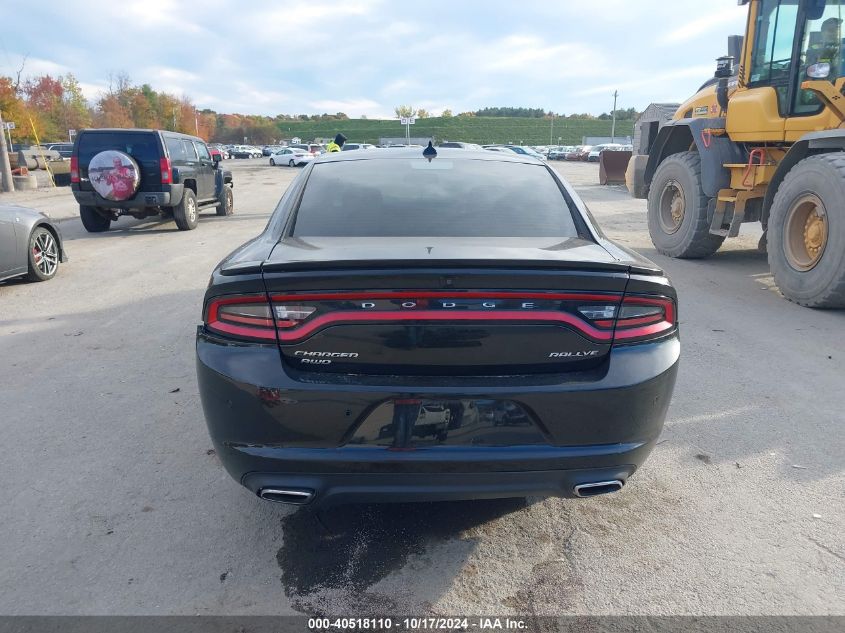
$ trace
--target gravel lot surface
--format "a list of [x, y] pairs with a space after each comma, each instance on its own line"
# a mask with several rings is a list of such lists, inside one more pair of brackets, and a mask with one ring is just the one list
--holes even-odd
[[5, 448], [0, 465], [0, 561], [0, 614], [372, 614], [388, 612], [411, 614], [845, 614], [845, 311], [811, 311], [786, 302], [774, 289], [765, 256], [755, 252], [759, 229], [753, 226], [707, 261], [676, 261], [657, 256], [648, 238], [644, 201], [630, 199], [622, 187], [598, 187], [596, 164], [554, 164], [580, 191], [607, 234], [663, 265], [679, 289], [683, 344], [682, 368], [662, 439], [649, 461], [620, 494], [588, 500], [544, 500], [345, 507], [320, 517], [259, 501], [227, 477], [212, 450], [200, 407], [194, 371], [193, 337], [209, 272], [225, 254], [261, 230], [296, 169], [267, 166], [265, 160], [226, 161], [235, 172], [235, 215], [226, 219], [205, 211], [195, 232], [178, 232], [173, 224], [122, 218], [104, 235], [84, 232], [69, 189], [0, 194], [0, 204], [13, 202], [45, 210], [60, 219], [71, 261], [48, 283], [0, 282], [0, 426]]

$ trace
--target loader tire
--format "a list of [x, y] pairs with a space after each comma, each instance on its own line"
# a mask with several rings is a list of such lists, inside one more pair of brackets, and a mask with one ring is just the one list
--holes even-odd
[[768, 219], [768, 260], [776, 285], [787, 299], [800, 305], [815, 308], [845, 308], [845, 152], [835, 152], [808, 157], [798, 162], [787, 174], [775, 194]]
[[716, 252], [724, 240], [723, 236], [712, 235], [709, 231], [711, 219], [708, 212], [709, 198], [704, 194], [701, 183], [700, 156], [695, 152], [684, 152], [669, 156], [658, 167], [651, 182], [648, 198], [648, 227], [653, 244], [660, 253], [675, 258], [704, 258]]

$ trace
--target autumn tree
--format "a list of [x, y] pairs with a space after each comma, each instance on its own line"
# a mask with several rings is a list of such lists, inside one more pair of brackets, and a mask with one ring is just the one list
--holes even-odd
[[25, 105], [15, 88], [13, 78], [2, 76], [0, 79], [0, 110], [4, 122], [15, 122], [17, 127], [14, 133], [16, 137], [22, 133], [29, 127], [22, 124], [26, 121], [25, 114]]
[[82, 91], [78, 81], [73, 74], [67, 73], [61, 80], [63, 91], [62, 104], [58, 123], [64, 131], [72, 129], [76, 130], [90, 126], [92, 121], [91, 112], [87, 101]]
[[395, 113], [398, 118], [407, 118], [416, 116], [417, 110], [413, 106], [405, 105], [399, 105], [394, 108]]
[[94, 123], [96, 127], [130, 128], [135, 126], [130, 111], [122, 105], [116, 95], [112, 94], [101, 97], [97, 105], [97, 111], [94, 117]]
[[442, 119], [443, 118], [450, 118], [454, 115], [453, 114], [451, 109], [444, 109], [441, 114]]

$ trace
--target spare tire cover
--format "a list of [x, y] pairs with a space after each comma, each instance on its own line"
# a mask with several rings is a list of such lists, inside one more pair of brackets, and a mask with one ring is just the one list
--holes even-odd
[[137, 192], [140, 182], [140, 170], [135, 160], [126, 153], [114, 150], [105, 150], [95, 155], [89, 163], [88, 172], [89, 179], [96, 192], [106, 200], [120, 201], [127, 200]]

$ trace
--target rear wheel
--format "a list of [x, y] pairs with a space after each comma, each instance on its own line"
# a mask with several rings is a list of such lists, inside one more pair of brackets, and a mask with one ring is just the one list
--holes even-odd
[[685, 152], [672, 155], [665, 159], [657, 169], [651, 183], [648, 198], [648, 225], [652, 242], [660, 253], [677, 258], [701, 258], [714, 254], [722, 244], [724, 237], [709, 234], [710, 220], [708, 211], [709, 199], [702, 190], [700, 158], [696, 152]]
[[43, 227], [36, 227], [30, 236], [27, 278], [31, 281], [43, 281], [48, 280], [55, 276], [59, 265], [59, 249], [57, 241], [51, 232]]
[[292, 159], [291, 159], [288, 164], [290, 168], [295, 167], [295, 161]]
[[180, 204], [173, 208], [173, 213], [174, 219], [179, 230], [191, 230], [197, 227], [198, 221], [198, 210], [196, 197], [193, 191], [189, 189], [185, 189]]
[[84, 228], [89, 232], [103, 232], [108, 230], [111, 223], [111, 219], [100, 212], [96, 207], [90, 206], [84, 206], [80, 205], [80, 215]]
[[219, 216], [228, 216], [233, 214], [233, 192], [231, 187], [227, 185], [224, 185], [216, 209], [216, 214]]
[[275, 160], [272, 158], [270, 158], [269, 163], [272, 166], [276, 166]]
[[799, 162], [789, 171], [774, 197], [768, 222], [768, 252], [769, 264], [777, 286], [786, 298], [801, 305], [816, 308], [845, 308], [845, 216], [841, 202], [845, 197], [845, 151], [808, 157]]

